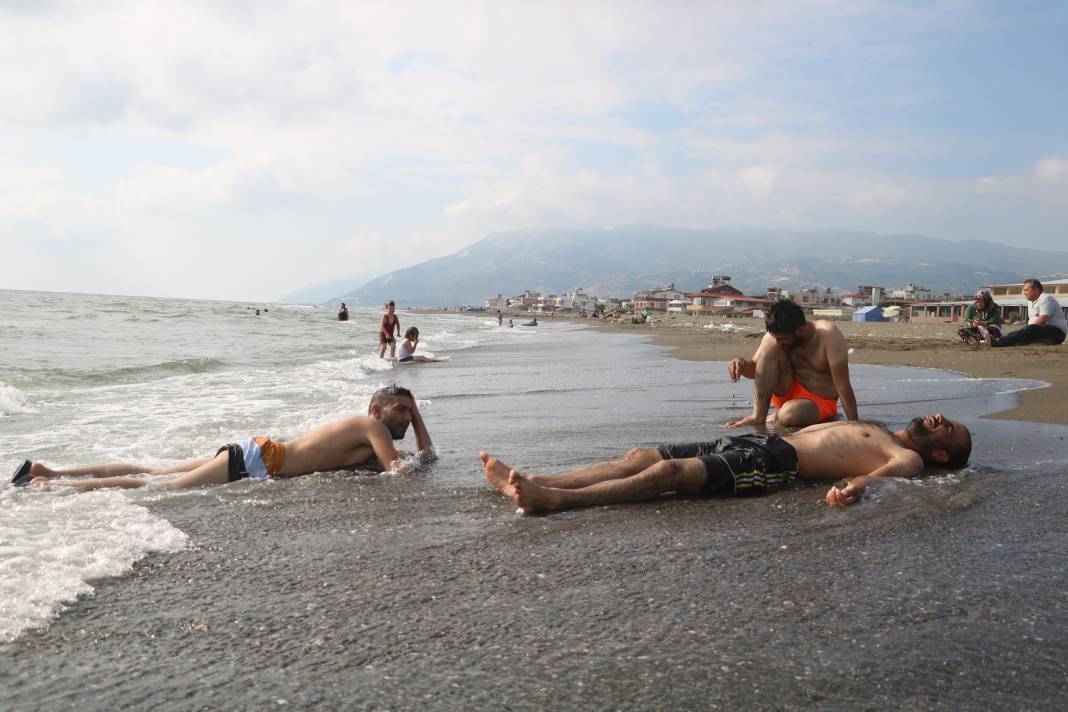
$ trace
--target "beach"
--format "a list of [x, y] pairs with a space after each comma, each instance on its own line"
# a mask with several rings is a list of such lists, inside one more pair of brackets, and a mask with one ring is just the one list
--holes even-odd
[[344, 471], [180, 492], [114, 491], [79, 494], [0, 489], [0, 632], [0, 697], [9, 709], [492, 709], [1059, 710], [1068, 691], [1068, 553], [1063, 544], [1063, 513], [1068, 507], [1065, 425], [986, 418], [1011, 409], [1035, 380], [973, 378], [944, 370], [853, 362], [862, 415], [899, 427], [914, 415], [938, 411], [965, 422], [976, 436], [972, 464], [962, 471], [886, 482], [857, 506], [833, 510], [824, 503], [828, 482], [803, 483], [770, 496], [717, 499], [685, 496], [524, 517], [486, 482], [476, 455], [483, 449], [528, 472], [552, 473], [620, 455], [629, 448], [726, 436], [725, 421], [748, 410], [749, 385], [729, 383], [722, 362], [670, 359], [657, 334], [751, 350], [757, 322], [602, 329], [555, 318], [536, 328], [501, 329], [489, 315], [400, 313], [401, 324], [427, 333], [427, 350], [451, 361], [406, 368], [377, 360], [377, 311], [354, 311], [350, 322], [336, 323], [332, 311], [277, 305], [258, 318], [244, 304], [0, 292], [13, 327], [0, 354], [0, 449], [9, 472], [23, 457], [57, 463], [126, 459], [164, 462], [205, 453], [243, 433], [289, 437], [323, 421], [366, 410], [367, 396], [385, 382], [412, 388], [440, 458], [413, 477]]
[[[984, 417], [1012, 420], [1068, 424], [1068, 346], [1028, 346], [999, 349], [962, 347], [955, 323], [865, 323], [840, 321], [835, 323], [843, 333], [851, 350], [850, 363], [943, 369], [963, 373], [976, 378], [1021, 378], [1048, 382], [1051, 387], [1022, 391], [1019, 405]], [[728, 361], [738, 356], [751, 357], [764, 330], [762, 319], [705, 318], [681, 316], [656, 316], [652, 324], [596, 325], [606, 330], [629, 331], [646, 334], [654, 343], [667, 348], [666, 356], [688, 361]]]

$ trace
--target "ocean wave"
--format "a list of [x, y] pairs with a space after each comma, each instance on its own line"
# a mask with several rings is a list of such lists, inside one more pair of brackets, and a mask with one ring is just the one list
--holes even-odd
[[32, 408], [28, 405], [28, 398], [23, 392], [16, 388], [0, 382], [0, 417], [29, 412], [34, 412]]
[[28, 385], [39, 387], [72, 386], [92, 386], [144, 381], [170, 377], [176, 375], [204, 373], [222, 370], [227, 364], [225, 360], [210, 358], [178, 359], [177, 360], [139, 366], [122, 367], [109, 370], [92, 371], [76, 369], [52, 369], [24, 372], [23, 377]]
[[10, 642], [26, 631], [44, 626], [78, 598], [94, 591], [90, 581], [122, 575], [137, 561], [151, 553], [179, 551], [187, 546], [188, 537], [169, 522], [134, 504], [124, 495], [114, 491], [71, 495], [6, 488], [0, 494], [0, 541], [9, 542], [0, 561], [0, 642]]

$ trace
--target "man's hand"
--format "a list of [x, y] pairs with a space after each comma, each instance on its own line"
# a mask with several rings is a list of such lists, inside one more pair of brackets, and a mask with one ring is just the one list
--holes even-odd
[[844, 487], [833, 486], [828, 492], [826, 496], [826, 502], [831, 506], [847, 506], [857, 503], [863, 497], [865, 486], [853, 480]]
[[726, 425], [727, 428], [732, 429], [742, 427], [749, 426], [762, 431], [766, 430], [766, 421], [762, 420], [758, 421], [755, 416], [750, 415], [735, 421], [729, 421]]
[[740, 378], [746, 375], [746, 371], [753, 367], [753, 363], [744, 358], [735, 358], [730, 361], [728, 365], [728, 374], [732, 382], [738, 382]]

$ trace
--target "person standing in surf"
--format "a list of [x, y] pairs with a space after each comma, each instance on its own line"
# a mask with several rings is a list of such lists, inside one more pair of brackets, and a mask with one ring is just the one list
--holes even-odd
[[383, 359], [387, 345], [389, 348], [391, 360], [395, 359], [396, 345], [396, 339], [401, 333], [399, 320], [395, 313], [395, 303], [392, 299], [385, 303], [385, 309], [380, 324], [380, 348], [379, 357]]

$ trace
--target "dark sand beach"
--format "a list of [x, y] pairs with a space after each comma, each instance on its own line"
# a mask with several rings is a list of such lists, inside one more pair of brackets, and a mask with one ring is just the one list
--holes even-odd
[[[525, 395], [439, 391], [429, 423], [443, 457], [431, 473], [414, 477], [358, 477], [330, 474], [260, 486], [248, 483], [142, 503], [189, 535], [191, 549], [144, 559], [123, 577], [103, 580], [51, 624], [0, 648], [0, 686], [6, 709], [501, 709], [1012, 710], [1061, 710], [1068, 691], [1068, 552], [1064, 514], [1068, 507], [1064, 425], [983, 419], [970, 470], [919, 482], [890, 481], [857, 507], [835, 511], [823, 504], [827, 483], [804, 485], [767, 497], [713, 500], [676, 498], [523, 517], [481, 477], [476, 458], [479, 447], [546, 471], [668, 436], [687, 439], [705, 429], [704, 421], [686, 414], [717, 412], [707, 394], [714, 366], [667, 359], [637, 333], [680, 346], [679, 357], [719, 359], [750, 351], [756, 338], [662, 323], [651, 328], [572, 333], [567, 341], [482, 348], [450, 366], [493, 377], [494, 369], [532, 385]], [[905, 351], [917, 365], [965, 368], [951, 343]], [[866, 334], [891, 325], [862, 325], [848, 336], [859, 360], [879, 342]], [[1028, 350], [963, 356], [996, 359], [1007, 372]], [[419, 393], [452, 372], [413, 371]], [[501, 409], [499, 404], [516, 404], [515, 421], [472, 417]], [[1018, 369], [1019, 374], [1043, 379], [1041, 369]], [[613, 354], [605, 369], [592, 357]]]
[[[962, 347], [956, 332], [959, 324], [943, 323], [860, 323], [836, 322], [853, 351], [850, 355], [851, 363], [945, 369], [960, 372], [976, 378], [1022, 378], [1048, 382], [1051, 387], [1022, 391], [1019, 406], [988, 416], [1001, 419], [1068, 424], [1068, 345], [1052, 346], [1030, 346], [1000, 349]], [[763, 322], [756, 319], [707, 319], [684, 316], [657, 317], [653, 324], [604, 326], [599, 328], [646, 333], [655, 343], [669, 348], [667, 355], [678, 359], [698, 361], [727, 361], [738, 356], [751, 357], [763, 331]], [[707, 326], [739, 327], [744, 332], [722, 331]]]

